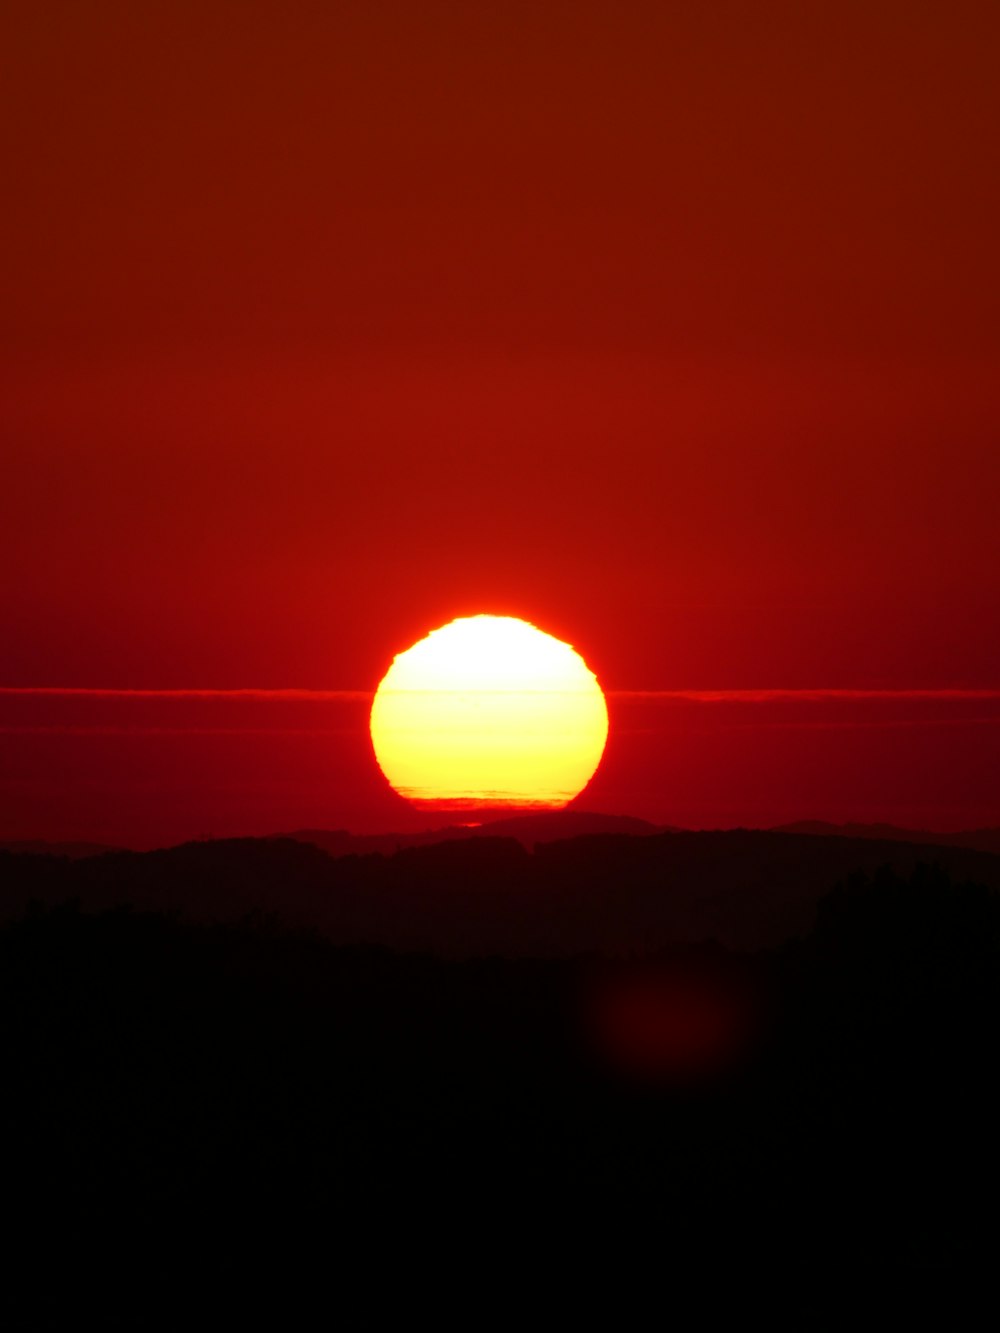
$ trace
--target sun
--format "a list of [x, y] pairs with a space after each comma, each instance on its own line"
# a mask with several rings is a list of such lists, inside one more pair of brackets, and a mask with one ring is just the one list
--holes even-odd
[[609, 730], [604, 692], [580, 655], [572, 647], [517, 617], [481, 615], [453, 620], [397, 655], [374, 695], [369, 726], [377, 762], [393, 789], [418, 806], [562, 808], [586, 786], [600, 762]]

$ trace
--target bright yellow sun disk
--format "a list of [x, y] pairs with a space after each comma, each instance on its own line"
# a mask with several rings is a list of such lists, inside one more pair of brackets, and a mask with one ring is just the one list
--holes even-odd
[[435, 631], [396, 658], [376, 692], [371, 711], [371, 734], [378, 764], [394, 790], [417, 804], [561, 807], [580, 792], [597, 769], [606, 741], [609, 724], [605, 699], [596, 678], [573, 648], [520, 619], [483, 615], [456, 620]]

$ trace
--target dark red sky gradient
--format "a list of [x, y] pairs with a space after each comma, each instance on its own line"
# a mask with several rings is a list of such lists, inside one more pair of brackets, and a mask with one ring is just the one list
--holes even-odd
[[[521, 614], [578, 646], [609, 690], [993, 688], [999, 684], [1000, 188], [1000, 14], [994, 4], [530, 4], [96, 3], [6, 4], [0, 33], [1, 255], [0, 685], [43, 686], [373, 689], [394, 653], [453, 615], [483, 610]], [[699, 823], [892, 811], [947, 825], [1000, 818], [995, 722], [924, 716], [903, 725], [844, 725], [829, 701], [752, 742], [747, 729], [695, 743], [689, 723], [623, 723], [591, 795], [599, 805]], [[118, 827], [99, 810], [132, 782], [123, 828], [177, 832], [388, 819], [356, 719], [347, 741], [285, 747], [247, 723], [242, 740], [133, 734], [145, 778], [81, 715], [51, 724], [8, 698], [0, 710], [0, 837]]]
[[[368, 692], [79, 693], [0, 693], [0, 749], [4, 806], [0, 836], [67, 837], [150, 846], [200, 834], [249, 834], [335, 825], [362, 831], [404, 830], [448, 822], [413, 810], [390, 790], [375, 767], [367, 734]], [[584, 807], [692, 826], [771, 825], [821, 814], [835, 821], [877, 820], [915, 827], [959, 829], [995, 823], [1000, 773], [1000, 690], [984, 691], [849, 691], [611, 692], [611, 732], [605, 759], [580, 802]]]

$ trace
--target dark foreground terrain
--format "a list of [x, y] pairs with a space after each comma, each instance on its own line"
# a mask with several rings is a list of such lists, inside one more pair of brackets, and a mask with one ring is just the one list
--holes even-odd
[[741, 951], [772, 948], [812, 930], [819, 900], [849, 874], [888, 866], [905, 877], [922, 863], [936, 863], [957, 882], [969, 880], [1000, 891], [1000, 855], [964, 846], [930, 846], [897, 840], [754, 830], [691, 832], [600, 833], [531, 843], [529, 831], [544, 830], [553, 817], [532, 817], [475, 831], [432, 843], [360, 854], [330, 851], [316, 844], [317, 833], [292, 837], [198, 841], [152, 852], [115, 851], [83, 857], [14, 854], [0, 849], [0, 921], [17, 918], [31, 901], [52, 905], [77, 900], [86, 911], [122, 905], [159, 912], [179, 912], [190, 921], [221, 922], [277, 913], [286, 925], [316, 929], [335, 944], [372, 945], [458, 957], [492, 954], [541, 957], [639, 950], [711, 940]]
[[[334, 863], [311, 847], [277, 843], [202, 845], [148, 856], [118, 855], [77, 862], [13, 856], [4, 863], [7, 922], [0, 930], [0, 1019], [4, 1065], [5, 1206], [9, 1216], [166, 1219], [318, 1216], [349, 1228], [363, 1211], [423, 1218], [410, 1234], [413, 1247], [439, 1247], [441, 1218], [492, 1245], [532, 1226], [585, 1226], [611, 1244], [637, 1228], [665, 1254], [690, 1248], [844, 1267], [949, 1266], [987, 1256], [996, 1239], [1000, 906], [994, 889], [928, 864], [847, 875], [832, 889], [795, 837], [788, 838], [806, 928], [738, 947], [752, 903], [740, 901], [735, 941], [711, 941], [697, 913], [670, 939], [680, 916], [648, 907], [673, 887], [648, 858], [658, 839], [582, 840], [559, 850], [559, 882], [546, 899], [544, 940], [530, 912], [502, 919], [534, 922], [531, 950], [481, 948], [503, 882], [517, 904], [538, 871], [521, 847], [482, 839], [474, 849]], [[425, 906], [447, 950], [402, 952], [389, 920], [346, 915], [366, 875], [382, 911], [407, 892], [406, 929]], [[299, 875], [289, 914], [261, 911], [276, 859]], [[735, 846], [703, 852], [705, 893], [716, 895], [721, 865], [749, 855], [739, 834]], [[457, 949], [458, 882], [449, 856], [464, 857], [460, 879], [478, 947]], [[352, 888], [333, 915], [305, 920], [335, 875]], [[686, 897], [693, 900], [692, 844], [679, 843]], [[573, 925], [572, 875], [578, 876], [587, 929]], [[794, 878], [787, 866], [779, 889], [758, 901], [787, 903]], [[594, 932], [603, 924], [609, 947], [596, 949]], [[616, 918], [616, 885], [629, 930]], [[430, 892], [430, 865], [443, 876]]]

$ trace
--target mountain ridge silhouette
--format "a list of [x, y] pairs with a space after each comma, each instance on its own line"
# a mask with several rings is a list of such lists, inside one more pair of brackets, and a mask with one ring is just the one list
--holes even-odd
[[923, 845], [961, 847], [1000, 855], [1000, 828], [987, 827], [944, 833], [931, 830], [916, 830], [885, 823], [860, 823], [850, 822], [839, 824], [818, 820], [805, 820], [775, 826], [772, 831], [821, 836], [832, 836], [883, 841], [897, 841]]
[[1000, 857], [973, 849], [756, 830], [669, 832], [639, 837], [604, 832], [536, 844], [531, 852], [517, 838], [482, 835], [401, 848], [389, 855], [377, 852], [333, 856], [309, 841], [277, 837], [193, 842], [155, 852], [115, 852], [74, 861], [58, 857], [0, 855], [0, 917], [14, 918], [33, 901], [50, 905], [77, 899], [86, 910], [128, 905], [145, 910], [178, 912], [196, 920], [232, 920], [261, 914], [314, 928], [339, 944], [367, 944], [461, 956], [565, 956], [579, 952], [618, 952], [713, 939], [734, 949], [770, 948], [811, 930], [820, 898], [855, 872], [873, 873], [885, 865], [904, 876], [932, 859], [958, 883], [971, 881], [1000, 890]]
[[[645, 837], [666, 833], [701, 832], [723, 833], [734, 829], [686, 829], [676, 825], [661, 824], [631, 816], [570, 809], [491, 818], [481, 823], [453, 824], [422, 830], [402, 832], [355, 833], [345, 829], [307, 827], [255, 836], [312, 843], [335, 857], [376, 853], [388, 856], [407, 848], [486, 837], [513, 837], [529, 850], [536, 845], [581, 836], [609, 833]], [[847, 822], [843, 823], [814, 819], [788, 822], [753, 831], [869, 841], [896, 842], [933, 847], [957, 847], [1000, 855], [1000, 827], [986, 827], [946, 832], [882, 823]], [[82, 840], [0, 839], [0, 850], [22, 855], [59, 856], [75, 860], [118, 851], [139, 850], [125, 845]], [[186, 839], [147, 850], [160, 850], [203, 839]], [[235, 838], [206, 839], [230, 842]]]

